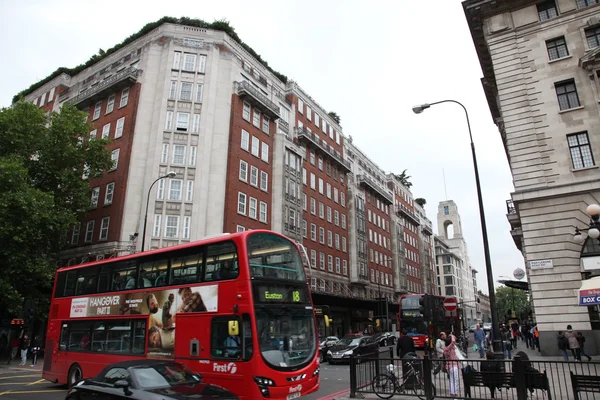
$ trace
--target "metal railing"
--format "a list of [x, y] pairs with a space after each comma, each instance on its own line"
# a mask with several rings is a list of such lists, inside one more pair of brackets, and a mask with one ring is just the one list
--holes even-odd
[[133, 67], [129, 67], [119, 72], [106, 79], [94, 86], [80, 93], [76, 96], [66, 102], [69, 104], [77, 104], [87, 99], [117, 83], [125, 79], [133, 78], [136, 79], [139, 72], [137, 68]]
[[507, 214], [515, 214], [517, 213], [516, 209], [512, 200], [506, 200], [507, 212]]
[[376, 184], [372, 179], [365, 175], [357, 175], [357, 178], [358, 182], [364, 184], [368, 186], [375, 191], [382, 197], [386, 200], [391, 204], [393, 204], [393, 195], [390, 193], [384, 190], [381, 186]]
[[239, 81], [241, 82], [236, 82], [237, 92], [241, 97], [244, 93], [250, 96], [264, 106], [266, 110], [270, 111], [274, 117], [279, 118], [279, 106], [270, 100], [258, 89], [252, 86], [249, 82], [245, 81]]
[[[410, 363], [422, 374], [424, 389], [429, 388], [428, 393], [416, 393], [410, 389], [398, 394], [405, 396], [432, 399], [486, 399], [495, 398], [521, 400], [532, 398], [553, 400], [590, 400], [598, 398], [598, 391], [584, 391], [582, 387], [575, 394], [573, 381], [577, 378], [594, 382], [600, 374], [600, 362], [596, 361], [587, 362], [575, 361], [547, 361], [529, 360], [526, 355], [516, 355], [510, 360], [491, 360], [469, 359], [456, 361], [454, 365], [440, 360], [430, 358], [429, 354], [425, 354], [422, 359], [410, 359]], [[356, 397], [360, 394], [373, 393], [382, 389], [375, 384], [377, 375], [395, 371], [401, 382], [403, 368], [410, 369], [406, 366], [407, 360], [396, 357], [392, 348], [376, 354], [350, 357], [350, 397]], [[389, 388], [386, 393], [392, 394]], [[450, 378], [454, 381], [451, 386]]]
[[338, 153], [329, 149], [329, 147], [323, 144], [318, 135], [312, 132], [310, 132], [304, 128], [295, 128], [299, 139], [308, 139], [311, 143], [317, 147], [324, 153], [329, 156], [335, 161], [343, 167], [350, 171], [351, 171], [351, 166], [349, 162], [343, 159], [343, 157]]
[[420, 221], [416, 214], [410, 210], [405, 206], [403, 204], [399, 204], [397, 205], [396, 206], [396, 212], [400, 214], [403, 214], [408, 217], [415, 223], [420, 226]]

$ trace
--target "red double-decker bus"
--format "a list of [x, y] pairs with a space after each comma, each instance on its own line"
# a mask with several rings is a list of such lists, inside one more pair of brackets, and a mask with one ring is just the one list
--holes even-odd
[[319, 387], [318, 343], [311, 297], [298, 247], [286, 237], [270, 231], [254, 230], [202, 240], [187, 244], [64, 268], [57, 270], [49, 318], [43, 370], [43, 378], [53, 382], [72, 385], [81, 379], [94, 376], [108, 364], [129, 359], [150, 358], [175, 359], [201, 374], [205, 381], [223, 386], [243, 398], [257, 398], [292, 399], [316, 391]]
[[[400, 296], [398, 320], [400, 332], [407, 331], [407, 335], [412, 338], [417, 348], [424, 348], [425, 344], [425, 340], [429, 337], [435, 339], [439, 332], [453, 332], [456, 336], [461, 332], [459, 311], [449, 312], [443, 308], [444, 296], [417, 294], [408, 294]], [[430, 310], [430, 319], [427, 321], [423, 311], [425, 307]]]

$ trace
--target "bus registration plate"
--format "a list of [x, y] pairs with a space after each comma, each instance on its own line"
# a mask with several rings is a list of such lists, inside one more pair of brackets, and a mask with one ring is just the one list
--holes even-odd
[[287, 400], [290, 400], [298, 398], [301, 396], [301, 393], [299, 392], [295, 393], [294, 393], [287, 395]]

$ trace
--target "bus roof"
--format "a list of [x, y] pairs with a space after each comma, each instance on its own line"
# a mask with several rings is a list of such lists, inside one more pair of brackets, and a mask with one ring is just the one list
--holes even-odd
[[243, 232], [229, 233], [224, 233], [205, 237], [199, 240], [174, 246], [167, 247], [115, 257], [114, 258], [98, 260], [75, 265], [62, 267], [56, 270], [59, 272], [74, 269], [82, 268], [95, 265], [100, 265], [115, 262], [116, 260], [121, 261], [135, 259], [142, 257], [174, 251], [193, 247], [221, 242], [225, 240], [233, 240], [239, 238], [245, 239], [248, 235], [258, 233], [270, 233], [278, 236], [287, 238], [291, 242], [296, 245], [295, 241], [280, 233], [264, 229], [257, 229], [253, 230], [247, 230]]

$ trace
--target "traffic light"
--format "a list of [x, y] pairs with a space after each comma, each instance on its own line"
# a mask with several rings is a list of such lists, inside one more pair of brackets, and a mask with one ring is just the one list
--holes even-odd
[[426, 295], [422, 295], [419, 299], [419, 310], [421, 314], [426, 321], [430, 320], [430, 310], [431, 312], [430, 300], [429, 295], [424, 294]]
[[381, 321], [380, 319], [376, 319], [376, 326], [378, 329], [381, 325]]

